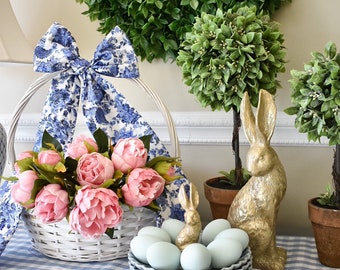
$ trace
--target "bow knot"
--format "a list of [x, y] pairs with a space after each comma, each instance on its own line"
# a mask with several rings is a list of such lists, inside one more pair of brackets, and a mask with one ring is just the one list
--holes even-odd
[[86, 70], [87, 70], [91, 67], [91, 63], [85, 59], [79, 57], [72, 61], [70, 61], [70, 67], [75, 75], [79, 76], [83, 76], [86, 77]]

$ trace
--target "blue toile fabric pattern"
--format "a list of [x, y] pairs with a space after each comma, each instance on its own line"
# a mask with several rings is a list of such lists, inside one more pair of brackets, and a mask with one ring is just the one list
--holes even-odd
[[20, 216], [22, 208], [21, 206], [13, 201], [11, 197], [11, 188], [12, 184], [9, 182], [4, 182], [0, 187], [0, 256], [3, 251], [14, 233], [18, 225], [20, 220]]
[[[126, 79], [139, 77], [137, 58], [129, 40], [119, 27], [115, 27], [97, 47], [92, 61], [88, 61], [80, 57], [75, 40], [67, 29], [58, 23], [54, 23], [41, 39], [35, 49], [34, 58], [34, 70], [38, 72], [51, 73], [57, 73], [52, 80], [39, 125], [34, 149], [39, 150], [44, 130], [48, 131], [52, 136], [59, 140], [66, 150], [66, 145], [72, 141], [75, 130], [78, 112], [80, 106], [90, 133], [101, 127], [114, 142], [121, 138], [132, 137], [139, 137], [145, 135], [152, 135], [149, 152], [151, 157], [170, 154], [150, 126], [136, 110], [127, 101], [123, 95], [116, 90], [112, 84], [105, 79], [102, 75]], [[2, 213], [1, 218], [0, 255], [10, 238], [14, 233], [20, 219], [21, 207], [13, 202], [10, 196], [10, 184], [6, 183], [0, 189], [0, 209]], [[175, 181], [165, 189], [165, 196], [158, 197], [158, 203], [161, 208], [157, 220], [159, 226], [164, 219], [171, 218], [184, 220], [184, 212], [177, 199], [179, 188], [182, 183], [189, 184], [180, 168], [178, 171], [183, 177]]]
[[[17, 204], [12, 200], [11, 195], [11, 189], [12, 183], [4, 182], [2, 185], [0, 182], [0, 256], [11, 238], [17, 227], [20, 219], [21, 206]], [[7, 135], [5, 129], [0, 122], [0, 176], [2, 176], [5, 167], [6, 159], [6, 153]]]

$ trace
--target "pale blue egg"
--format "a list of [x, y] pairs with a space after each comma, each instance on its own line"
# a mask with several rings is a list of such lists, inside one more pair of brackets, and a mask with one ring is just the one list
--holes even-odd
[[162, 241], [171, 242], [171, 239], [169, 234], [164, 230], [160, 228], [153, 226], [148, 226], [144, 227], [139, 230], [137, 235], [151, 235], [151, 236], [159, 238]]
[[202, 240], [201, 238], [202, 243], [206, 246], [212, 241], [214, 240], [217, 234], [226, 229], [229, 229], [231, 226], [228, 220], [224, 219], [220, 218], [222, 219], [216, 219], [208, 223], [205, 227], [202, 232]]
[[175, 245], [171, 243], [167, 242], [157, 242], [149, 246], [146, 253], [147, 260], [150, 266], [155, 269], [160, 270], [175, 270], [179, 269], [181, 252], [179, 248]]
[[160, 242], [159, 238], [153, 236], [147, 235], [136, 235], [130, 242], [130, 249], [134, 256], [141, 262], [146, 264], [148, 263], [146, 255], [146, 252], [149, 246], [155, 243]]
[[175, 219], [167, 219], [162, 223], [161, 228], [166, 231], [170, 236], [172, 244], [173, 243], [175, 243], [178, 235], [185, 225], [185, 223], [179, 220]]
[[223, 230], [223, 231], [216, 235], [215, 239], [222, 238], [228, 238], [236, 240], [240, 242], [243, 248], [244, 249], [248, 247], [249, 243], [249, 237], [247, 233], [243, 230], [239, 228], [231, 228], [229, 229]]
[[212, 267], [215, 268], [220, 268], [227, 267], [237, 262], [240, 258], [242, 254], [243, 250], [241, 243], [239, 241], [232, 239], [224, 238], [220, 238], [212, 241], [207, 247], [207, 248], [210, 252], [212, 259]]
[[181, 266], [184, 270], [206, 270], [210, 269], [212, 258], [211, 254], [207, 248], [207, 247], [199, 243], [193, 243], [184, 248], [184, 249], [181, 254], [180, 260]]

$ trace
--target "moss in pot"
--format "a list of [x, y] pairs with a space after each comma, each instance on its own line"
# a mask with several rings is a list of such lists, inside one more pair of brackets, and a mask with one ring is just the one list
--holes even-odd
[[340, 55], [337, 51], [335, 43], [329, 41], [324, 48], [324, 53], [316, 52], [311, 52], [312, 58], [304, 67], [303, 71], [292, 70], [290, 83], [292, 88], [291, 97], [292, 106], [286, 109], [285, 112], [290, 115], [296, 115], [295, 122], [295, 127], [302, 133], [307, 133], [308, 140], [313, 141], [320, 141], [321, 137], [326, 137], [330, 146], [335, 146], [332, 170], [332, 176], [333, 188], [328, 186], [325, 193], [316, 198], [311, 199], [308, 203], [309, 217], [312, 223], [320, 262], [331, 267], [340, 267], [340, 247], [339, 243], [340, 235]]
[[189, 86], [189, 93], [194, 95], [203, 107], [210, 107], [212, 111], [221, 110], [233, 112], [232, 150], [235, 158], [235, 168], [229, 172], [221, 171], [224, 176], [218, 178], [225, 182], [221, 185], [232, 184], [234, 188], [239, 189], [245, 184], [250, 175], [243, 169], [239, 151], [239, 129], [241, 125], [240, 114], [240, 105], [244, 92], [248, 92], [251, 102], [255, 108], [258, 104], [258, 97], [260, 89], [265, 89], [272, 94], [276, 94], [276, 88], [281, 85], [277, 79], [277, 73], [285, 71], [285, 51], [283, 46], [284, 38], [276, 22], [272, 21], [269, 16], [262, 12], [258, 12], [255, 6], [244, 6], [242, 7], [235, 7], [224, 12], [218, 8], [216, 14], [203, 13], [196, 19], [191, 31], [186, 34], [186, 38], [182, 43], [177, 59], [177, 64], [181, 67], [185, 84]]

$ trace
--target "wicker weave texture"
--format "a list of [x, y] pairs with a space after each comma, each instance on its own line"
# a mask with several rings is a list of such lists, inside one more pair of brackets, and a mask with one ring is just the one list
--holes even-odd
[[56, 223], [46, 224], [41, 223], [27, 211], [23, 211], [23, 218], [27, 229], [31, 235], [33, 247], [40, 252], [49, 257], [67, 261], [87, 262], [92, 261], [105, 261], [119, 258], [126, 257], [129, 250], [129, 244], [133, 237], [137, 235], [139, 229], [145, 226], [155, 226], [155, 220], [156, 216], [154, 212], [145, 208], [135, 208], [131, 211], [125, 206], [123, 206], [124, 211], [122, 223], [115, 227], [114, 238], [110, 239], [106, 234], [97, 239], [87, 239], [75, 232], [71, 231], [70, 227], [66, 219]]

